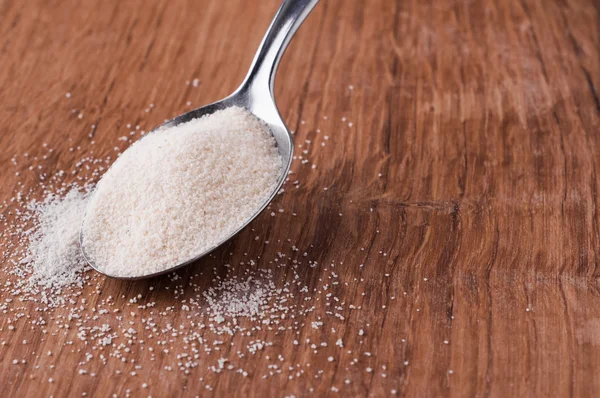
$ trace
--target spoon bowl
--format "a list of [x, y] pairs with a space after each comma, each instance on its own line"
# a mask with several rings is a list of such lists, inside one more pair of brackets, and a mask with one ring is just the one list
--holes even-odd
[[280, 115], [275, 102], [273, 92], [275, 76], [279, 62], [292, 37], [319, 0], [284, 0], [273, 20], [255, 56], [254, 60], [244, 81], [234, 93], [222, 100], [191, 111], [178, 116], [166, 122], [149, 133], [145, 137], [159, 130], [176, 126], [215, 112], [235, 106], [244, 108], [266, 124], [276, 141], [277, 148], [282, 160], [282, 171], [275, 188], [257, 211], [236, 230], [220, 242], [198, 254], [189, 260], [179, 264], [174, 264], [163, 271], [130, 277], [106, 274], [91, 258], [87, 253], [84, 243], [84, 228], [87, 212], [84, 216], [79, 236], [81, 251], [85, 259], [92, 268], [104, 275], [118, 279], [135, 280], [147, 278], [169, 273], [186, 266], [205, 256], [225, 243], [242, 230], [260, 214], [269, 204], [280, 190], [288, 174], [292, 159], [294, 146], [292, 137]]

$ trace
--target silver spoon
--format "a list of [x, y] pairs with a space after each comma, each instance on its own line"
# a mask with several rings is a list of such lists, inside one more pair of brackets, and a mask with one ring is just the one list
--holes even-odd
[[[278, 65], [284, 52], [295, 33], [319, 0], [284, 0], [276, 14], [256, 54], [246, 78], [237, 90], [225, 99], [191, 111], [176, 117], [156, 128], [172, 127], [220, 110], [234, 106], [243, 107], [265, 122], [276, 140], [277, 145], [284, 167], [277, 186], [262, 206], [236, 231], [216, 245], [206, 250], [190, 260], [180, 264], [175, 264], [170, 268], [160, 272], [132, 277], [121, 277], [107, 274], [96, 266], [86, 253], [86, 248], [83, 244], [83, 227], [80, 233], [80, 243], [83, 256], [93, 269], [110, 277], [132, 280], [152, 277], [171, 272], [198, 260], [226, 242], [243, 229], [262, 212], [273, 199], [281, 187], [287, 176], [292, 159], [293, 151], [293, 139], [281, 117], [274, 100], [274, 81]], [[82, 226], [85, 222], [85, 214]]]

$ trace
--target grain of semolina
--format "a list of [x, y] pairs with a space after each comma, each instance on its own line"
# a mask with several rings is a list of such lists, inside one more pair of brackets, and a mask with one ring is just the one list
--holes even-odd
[[282, 161], [275, 144], [275, 140], [264, 123], [242, 108], [232, 107], [177, 126], [160, 130], [135, 144], [116, 161], [103, 177], [90, 201], [83, 230], [83, 243], [90, 258], [97, 267], [109, 275], [124, 277], [133, 277], [160, 272], [191, 259], [217, 245], [241, 227], [264, 203], [276, 188], [282, 169]]

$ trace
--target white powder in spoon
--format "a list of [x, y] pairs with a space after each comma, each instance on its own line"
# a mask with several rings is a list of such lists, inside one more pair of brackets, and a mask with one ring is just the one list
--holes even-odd
[[242, 226], [260, 207], [275, 189], [282, 170], [282, 161], [277, 150], [275, 140], [264, 123], [242, 108], [232, 107], [178, 126], [157, 131], [131, 146], [104, 175], [90, 201], [83, 229], [83, 242], [87, 254], [96, 266], [109, 275], [124, 277], [134, 277], [163, 271], [193, 258], [218, 244]]

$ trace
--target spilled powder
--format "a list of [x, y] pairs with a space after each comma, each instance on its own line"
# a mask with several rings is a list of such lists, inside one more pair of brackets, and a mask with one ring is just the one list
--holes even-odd
[[60, 289], [65, 286], [80, 282], [79, 277], [82, 272], [87, 269], [87, 264], [81, 252], [79, 242], [79, 235], [81, 223], [88, 201], [89, 194], [86, 190], [73, 187], [64, 197], [54, 194], [48, 195], [43, 202], [31, 201], [28, 208], [36, 222], [27, 233], [28, 239], [27, 252], [21, 263], [27, 266], [31, 273], [31, 278], [27, 281], [32, 285], [38, 285], [44, 288]]
[[243, 108], [231, 107], [177, 126], [159, 130], [136, 143], [117, 160], [104, 176], [91, 199], [82, 234], [86, 253], [98, 269], [109, 275], [121, 277], [133, 277], [157, 273], [189, 260], [213, 248], [239, 229], [245, 222], [257, 212], [277, 187], [282, 168], [282, 161], [277, 150], [275, 140], [264, 123]]

